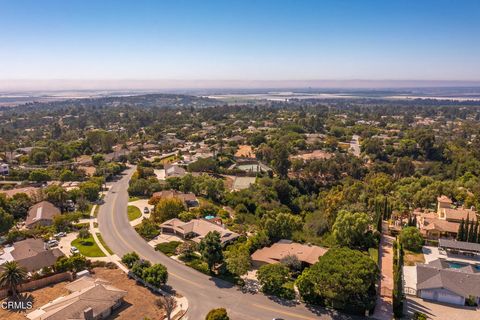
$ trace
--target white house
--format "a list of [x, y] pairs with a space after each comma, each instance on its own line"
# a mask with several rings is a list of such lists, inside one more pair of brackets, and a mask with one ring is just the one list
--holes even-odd
[[9, 168], [8, 164], [4, 163], [0, 164], [0, 175], [8, 175], [9, 173]]
[[465, 305], [468, 298], [471, 302], [479, 304], [480, 300], [480, 274], [476, 266], [450, 262], [443, 259], [438, 259], [426, 264], [417, 264], [417, 295], [423, 299], [452, 304], [457, 305]]

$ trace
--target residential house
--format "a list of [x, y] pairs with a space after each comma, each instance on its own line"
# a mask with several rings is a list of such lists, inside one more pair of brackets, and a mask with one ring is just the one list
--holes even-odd
[[417, 278], [417, 296], [423, 299], [431, 300], [437, 302], [446, 303], [464, 306], [467, 301], [478, 304], [480, 301], [480, 274], [476, 266], [467, 264], [455, 263], [442, 259], [438, 259], [426, 264], [417, 264], [416, 268]]
[[127, 293], [126, 291], [118, 289], [105, 280], [93, 278], [89, 276], [85, 276], [67, 285], [66, 288], [70, 293], [68, 295], [60, 297], [27, 314], [27, 318], [31, 320], [83, 319], [88, 320], [105, 319], [109, 317], [113, 311], [122, 305], [123, 300]]
[[195, 207], [199, 205], [198, 199], [196, 198], [195, 194], [191, 193], [183, 193], [176, 190], [164, 190], [159, 192], [155, 192], [152, 196], [153, 197], [158, 197], [161, 199], [165, 199], [176, 198], [181, 200], [187, 208]]
[[43, 201], [36, 204], [29, 209], [25, 224], [27, 228], [33, 228], [37, 226], [49, 226], [53, 224], [53, 219], [56, 215], [60, 215], [61, 211], [51, 203], [47, 201]]
[[463, 255], [473, 257], [480, 256], [480, 243], [475, 243], [445, 239], [439, 239], [439, 243], [438, 245], [439, 249], [444, 251], [448, 254], [459, 255]]
[[477, 221], [477, 212], [472, 208], [468, 209], [463, 207], [454, 208], [451, 199], [443, 195], [437, 198], [438, 203], [436, 212], [428, 211], [416, 210], [412, 213], [417, 216], [417, 226], [425, 238], [437, 240], [441, 237], [444, 238], [455, 238], [458, 232], [460, 224], [462, 220], [467, 220], [475, 222]]
[[312, 265], [318, 261], [319, 257], [323, 256], [329, 249], [312, 245], [306, 245], [283, 239], [269, 247], [265, 247], [254, 252], [251, 256], [253, 266], [257, 268], [266, 264], [272, 264], [280, 262], [284, 258], [288, 256], [295, 256], [306, 266]]
[[39, 192], [42, 189], [38, 187], [24, 187], [22, 188], [18, 188], [7, 190], [0, 191], [0, 194], [5, 194], [7, 198], [8, 197], [12, 197], [16, 194], [23, 193], [27, 194], [30, 197], [36, 197], [36, 196]]
[[164, 167], [165, 171], [165, 178], [177, 177], [181, 178], [182, 177], [186, 174], [186, 170], [183, 168], [175, 164], [174, 165], [168, 164], [167, 163]]
[[0, 164], [0, 175], [8, 175], [9, 173], [9, 168], [8, 164], [4, 163]]
[[217, 231], [220, 235], [221, 243], [224, 245], [238, 238], [239, 234], [229, 230], [220, 224], [203, 219], [193, 219], [188, 222], [184, 222], [176, 218], [165, 221], [165, 222], [160, 225], [161, 233], [173, 234], [177, 235], [184, 239], [190, 239], [198, 243], [210, 232]]
[[65, 255], [57, 248], [52, 249], [48, 249], [45, 242], [41, 239], [26, 239], [14, 243], [13, 246], [5, 248], [3, 253], [0, 257], [0, 265], [9, 261], [15, 261], [29, 272], [38, 271], [45, 267], [50, 267], [54, 265], [58, 258]]

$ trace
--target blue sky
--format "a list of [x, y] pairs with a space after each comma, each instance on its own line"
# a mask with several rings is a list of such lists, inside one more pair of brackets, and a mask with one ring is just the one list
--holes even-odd
[[0, 0], [0, 79], [93, 79], [264, 80], [288, 80], [337, 79], [480, 80], [480, 0], [395, 0], [372, 1], [367, 0], [297, 1], [210, 1], [206, 0], [130, 1], [54, 1], [44, 0], [20, 1]]

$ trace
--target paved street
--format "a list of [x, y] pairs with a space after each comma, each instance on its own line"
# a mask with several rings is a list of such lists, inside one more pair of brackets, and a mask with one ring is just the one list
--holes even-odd
[[109, 247], [119, 256], [131, 251], [135, 251], [142, 257], [151, 261], [164, 264], [169, 269], [169, 279], [168, 284], [175, 290], [189, 299], [189, 309], [188, 316], [190, 320], [202, 320], [210, 309], [218, 307], [226, 307], [232, 320], [270, 320], [275, 317], [291, 320], [300, 319], [306, 320], [313, 319], [352, 319], [352, 317], [343, 315], [333, 314], [325, 310], [313, 311], [301, 304], [290, 303], [284, 304], [278, 303], [260, 293], [256, 294], [244, 293], [237, 287], [219, 279], [210, 277], [179, 263], [156, 251], [143, 239], [139, 236], [127, 220], [128, 182], [134, 171], [134, 167], [125, 172], [124, 176], [117, 182], [113, 183], [111, 188], [105, 198], [105, 203], [101, 206], [98, 218], [99, 227], [103, 238]]

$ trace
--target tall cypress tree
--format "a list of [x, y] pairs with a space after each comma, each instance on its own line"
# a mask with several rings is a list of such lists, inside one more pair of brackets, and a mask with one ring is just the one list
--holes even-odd
[[475, 224], [473, 241], [470, 242], [476, 243], [478, 240], [478, 238], [479, 224], [478, 219], [475, 223]]
[[462, 241], [463, 237], [464, 239], [465, 228], [464, 226], [465, 222], [463, 218], [462, 219], [462, 220], [459, 226], [458, 232], [457, 234], [457, 238], [455, 238], [459, 241]]
[[468, 242], [475, 242], [476, 234], [475, 229], [475, 225], [473, 221], [470, 224], [468, 240]]
[[387, 220], [389, 219], [388, 214], [388, 201], [386, 196], [384, 199], [384, 203], [383, 214], [384, 218], [382, 219]]
[[464, 225], [464, 233], [463, 237], [461, 241], [468, 241], [469, 238], [470, 228], [469, 229], [470, 225], [469, 217], [467, 214], [467, 218]]

